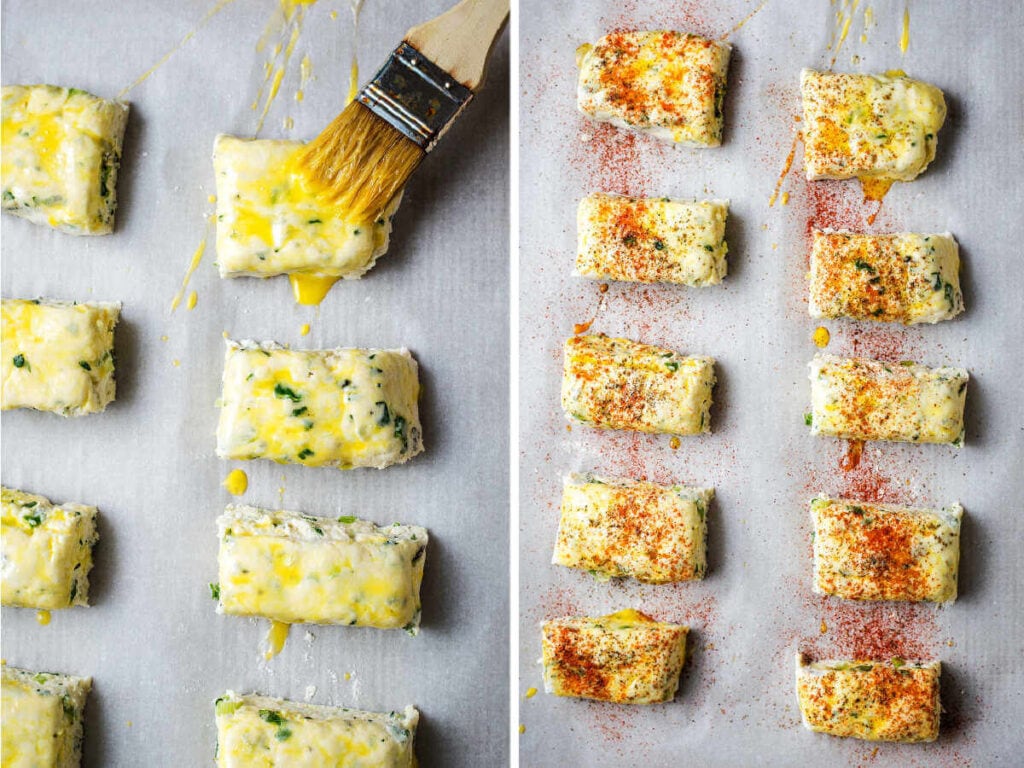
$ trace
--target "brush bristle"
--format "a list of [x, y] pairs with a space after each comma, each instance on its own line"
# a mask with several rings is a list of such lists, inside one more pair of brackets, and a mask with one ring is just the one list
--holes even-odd
[[324, 195], [346, 210], [352, 218], [376, 218], [407, 181], [424, 157], [424, 150], [360, 103], [354, 100], [306, 149], [302, 161], [309, 174], [323, 189]]

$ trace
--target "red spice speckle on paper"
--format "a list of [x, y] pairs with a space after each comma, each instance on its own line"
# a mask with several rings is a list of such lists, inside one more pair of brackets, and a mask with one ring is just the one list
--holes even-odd
[[732, 19], [723, 17], [714, 6], [703, 0], [675, 0], [668, 8], [656, 7], [634, 0], [620, 0], [615, 6], [615, 14], [601, 17], [600, 24], [604, 31], [627, 31], [649, 29], [668, 29], [696, 34], [711, 39], [717, 39], [725, 35], [741, 20], [742, 16]]
[[845, 601], [825, 596], [815, 596], [818, 606], [819, 622], [823, 621], [829, 630], [823, 635], [812, 626], [800, 648], [814, 659], [837, 658], [864, 660], [888, 660], [894, 658], [909, 660], [930, 660], [938, 657], [939, 629], [936, 615], [937, 607], [931, 604]]
[[[860, 461], [858, 465], [844, 474], [841, 479], [841, 486], [840, 495], [844, 498], [863, 501], [878, 502], [892, 501], [892, 492], [890, 479], [873, 467], [870, 461]], [[861, 452], [861, 459], [865, 458]]]
[[865, 207], [859, 186], [855, 183], [835, 180], [805, 181], [807, 205], [807, 221], [805, 230], [808, 246], [806, 250], [809, 257], [809, 246], [813, 229], [828, 229], [858, 231], [865, 231], [868, 224], [866, 216], [869, 210]]
[[650, 153], [660, 154], [662, 163], [667, 162], [664, 145], [652, 138], [616, 128], [608, 123], [597, 123], [580, 117], [578, 135], [571, 152], [570, 163], [580, 174], [589, 190], [639, 197], [651, 194], [651, 174], [646, 169], [652, 161], [644, 156]]
[[556, 587], [552, 587], [545, 591], [543, 598], [536, 603], [543, 608], [543, 620], [549, 620], [566, 617], [583, 615], [575, 596], [570, 589], [564, 589]]
[[854, 356], [868, 358], [893, 363], [897, 363], [910, 358], [914, 354], [914, 350], [909, 343], [902, 329], [893, 328], [855, 327], [849, 334], [850, 353]]

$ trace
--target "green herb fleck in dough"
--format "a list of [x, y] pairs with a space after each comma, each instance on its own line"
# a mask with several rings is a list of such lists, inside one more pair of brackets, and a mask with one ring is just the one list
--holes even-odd
[[313, 451], [307, 447], [302, 449], [298, 454], [298, 458], [301, 460], [305, 459], [314, 455]]
[[23, 354], [19, 353], [13, 357], [13, 363], [16, 368], [23, 368], [26, 364], [26, 360]]
[[86, 361], [79, 361], [79, 366], [85, 370], [86, 371], [91, 371], [91, 365]]
[[396, 415], [394, 421], [394, 436], [402, 441], [402, 453], [406, 452], [408, 448], [408, 438], [405, 430], [406, 426], [406, 422], [405, 418], [399, 415]]
[[279, 712], [267, 709], [262, 709], [258, 711], [259, 717], [266, 722], [276, 725], [281, 725], [286, 721]]
[[220, 587], [219, 583], [208, 583], [212, 599], [220, 601]]
[[298, 402], [302, 399], [301, 395], [297, 393], [285, 384], [278, 382], [274, 388], [274, 395], [279, 398], [291, 400], [293, 402]]
[[340, 516], [337, 521], [344, 524], [350, 524], [356, 522], [357, 518], [356, 516]]

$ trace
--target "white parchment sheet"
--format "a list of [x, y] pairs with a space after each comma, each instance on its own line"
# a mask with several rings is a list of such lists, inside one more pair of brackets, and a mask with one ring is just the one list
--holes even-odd
[[[423, 766], [499, 765], [507, 762], [508, 412], [508, 54], [507, 35], [498, 45], [485, 90], [415, 176], [395, 220], [391, 250], [363, 280], [337, 284], [319, 309], [295, 306], [286, 278], [220, 280], [214, 267], [212, 145], [218, 131], [252, 136], [269, 90], [251, 110], [278, 41], [275, 72], [286, 52], [293, 27], [279, 28], [279, 0], [231, 1], [126, 98], [131, 102], [115, 235], [97, 238], [74, 238], [6, 215], [1, 218], [3, 296], [123, 301], [123, 319], [116, 332], [118, 397], [106, 413], [72, 420], [28, 411], [3, 414], [2, 483], [60, 500], [95, 504], [101, 513], [91, 607], [54, 613], [50, 626], [38, 626], [31, 610], [2, 609], [2, 654], [9, 664], [94, 677], [86, 714], [85, 766], [199, 766], [212, 764], [215, 746], [213, 700], [228, 688], [334, 705], [389, 711], [413, 703], [423, 712], [416, 750]], [[234, 466], [250, 476], [243, 502], [322, 515], [355, 514], [385, 525], [399, 520], [429, 528], [421, 635], [342, 627], [295, 626], [280, 657], [262, 660], [266, 622], [216, 615], [207, 584], [216, 580], [216, 518], [231, 499], [220, 483]], [[420, 363], [425, 453], [401, 467], [347, 472], [259, 462], [223, 462], [213, 455], [225, 331], [235, 338], [272, 339], [298, 347], [408, 346]], [[3, 1], [2, 83], [57, 83], [114, 97], [199, 25], [216, 0], [40, 3]], [[323, 0], [302, 6], [303, 24], [260, 138], [310, 138], [342, 109], [349, 82], [353, 24], [347, 0]], [[365, 0], [357, 39], [362, 83], [372, 76], [409, 27], [443, 12], [449, 1]], [[190, 283], [199, 298], [195, 310], [169, 308], [194, 251], [205, 237], [208, 249]], [[308, 55], [310, 78], [302, 85], [302, 59]], [[271, 32], [261, 52], [256, 47], [269, 23]]]
[[[575, 113], [575, 48], [613, 29], [679, 29], [717, 38], [731, 31], [760, 4], [749, 0], [549, 3], [526, 0], [521, 5], [521, 529], [520, 753], [523, 766], [1016, 766], [1024, 764], [1020, 545], [1024, 522], [1017, 509], [1024, 490], [1024, 311], [1022, 307], [1022, 116], [1024, 7], [1017, 3], [815, 2], [772, 0], [728, 36], [733, 47], [722, 148], [691, 151], [594, 125]], [[966, 447], [868, 444], [856, 470], [840, 470], [846, 447], [840, 441], [810, 437], [802, 416], [810, 409], [807, 364], [815, 353], [805, 280], [810, 228], [830, 226], [867, 231], [952, 231], [961, 244], [967, 313], [951, 323], [906, 329], [830, 321], [828, 353], [966, 366], [969, 370]], [[934, 163], [918, 181], [893, 187], [872, 226], [857, 181], [810, 184], [803, 179], [801, 150], [774, 206], [768, 204], [798, 126], [800, 68], [830, 66], [839, 71], [874, 72], [900, 68], [945, 90], [950, 109]], [[716, 487], [717, 495], [709, 513], [709, 573], [703, 582], [666, 586], [597, 582], [586, 573], [550, 565], [563, 475], [575, 469]], [[846, 605], [812, 595], [808, 500], [818, 491], [940, 507], [957, 500], [967, 509], [962, 534], [961, 597], [952, 606]], [[562, 344], [575, 325], [593, 320], [591, 330], [718, 358], [712, 435], [686, 439], [673, 451], [668, 438], [568, 428], [559, 406]], [[590, 191], [730, 199], [728, 277], [719, 287], [701, 289], [613, 284], [603, 296], [597, 283], [572, 277], [577, 200]], [[525, 692], [541, 688], [539, 621], [566, 614], [603, 614], [627, 606], [691, 626], [692, 649], [675, 703], [644, 708], [617, 707]], [[812, 734], [801, 727], [794, 692], [794, 655], [799, 648], [824, 656], [863, 653], [942, 659], [944, 714], [940, 739], [932, 745], [876, 745]], [[910, 5], [907, 52], [900, 50], [904, 11]]]

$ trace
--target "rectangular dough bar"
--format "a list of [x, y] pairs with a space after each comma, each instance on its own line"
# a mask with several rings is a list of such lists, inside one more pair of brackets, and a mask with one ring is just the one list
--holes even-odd
[[958, 503], [941, 510], [919, 509], [820, 496], [811, 501], [810, 509], [813, 527], [814, 592], [848, 599], [950, 602], [956, 600], [959, 558], [959, 539], [963, 509]]
[[81, 90], [48, 85], [12, 86], [2, 87], [2, 126], [0, 142], [0, 182], [3, 209], [38, 224], [45, 224], [74, 235], [103, 235], [113, 232], [116, 203], [116, 184], [129, 108], [128, 103], [103, 99]]
[[616, 31], [602, 37], [593, 45], [582, 45], [576, 54], [579, 68], [577, 104], [580, 111], [595, 120], [649, 134], [657, 138], [692, 147], [716, 147], [721, 145], [723, 126], [723, 108], [731, 45], [676, 31]]
[[611, 338], [601, 335], [572, 336], [565, 343], [564, 368], [561, 396], [562, 407], [570, 418], [594, 427], [680, 435], [692, 435], [710, 432], [710, 410], [715, 379], [714, 359], [710, 357], [685, 357], [671, 350], [619, 338]]
[[894, 181], [910, 181], [917, 177], [935, 157], [938, 133], [945, 120], [946, 106], [942, 91], [932, 85], [897, 74], [876, 75], [821, 72], [805, 69], [801, 72], [804, 160], [808, 180], [861, 178]]
[[2, 409], [27, 408], [73, 416], [102, 412], [115, 397], [114, 360], [114, 329], [119, 319], [121, 303], [77, 303], [48, 300], [2, 299], [0, 314], [2, 396]]
[[960, 262], [958, 244], [950, 233], [932, 234], [903, 233], [879, 235], [814, 230], [810, 261], [809, 288], [809, 314], [817, 318], [847, 318], [908, 324], [931, 323], [951, 319], [965, 310], [959, 279]]
[[671, 701], [677, 691], [680, 673], [685, 659], [685, 649], [688, 626], [659, 622], [634, 609], [626, 609], [603, 617], [568, 617], [542, 623], [542, 659], [545, 691], [558, 696], [586, 698], [624, 704], [647, 704]]
[[964, 438], [963, 413], [969, 376], [967, 370], [952, 367], [930, 368], [912, 362], [890, 363], [860, 358], [841, 358], [829, 355], [816, 355], [810, 364], [811, 394], [811, 433], [849, 439], [953, 444], [962, 445]]
[[413, 768], [416, 764], [413, 748], [420, 713], [409, 705], [402, 711], [383, 713], [311, 704], [272, 698], [254, 694], [240, 695], [228, 690], [215, 704], [217, 735], [217, 768], [319, 768]]
[[89, 573], [92, 567], [92, 548], [99, 539], [96, 527], [97, 511], [95, 507], [69, 503], [54, 505], [45, 497], [2, 487], [0, 494], [2, 505], [0, 547], [1, 556], [0, 601], [3, 605], [49, 610], [88, 605]]
[[553, 558], [555, 564], [586, 570], [609, 577], [631, 577], [647, 583], [667, 583], [703, 578], [706, 570], [706, 514], [714, 493], [713, 489], [664, 486], [644, 481], [598, 477], [591, 474], [571, 474], [564, 479], [560, 521]]
[[60, 674], [29, 671], [3, 665], [0, 669], [0, 695], [3, 727], [0, 732], [4, 768], [79, 768], [81, 757], [84, 708], [92, 682], [91, 678], [83, 678]]
[[387, 251], [391, 229], [391, 219], [401, 200], [400, 192], [375, 220], [354, 220], [332, 203], [320, 199], [297, 161], [306, 144], [295, 141], [247, 139], [221, 134], [216, 137], [213, 158], [217, 195], [217, 262], [221, 277], [270, 277], [283, 274], [305, 274], [359, 279]]
[[706, 287], [720, 283], [727, 273], [725, 230], [729, 202], [723, 200], [687, 201], [665, 198], [633, 198], [600, 193], [583, 198], [577, 208], [578, 246], [575, 266], [576, 274], [590, 278], [649, 283], [663, 282]]
[[409, 460], [423, 450], [418, 408], [419, 386], [417, 363], [406, 349], [389, 350], [346, 348], [318, 350], [292, 350], [272, 342], [227, 341], [220, 415], [217, 433], [217, 455], [226, 459], [270, 459], [278, 462], [341, 468], [368, 467], [382, 468]]
[[217, 522], [220, 542], [218, 558], [219, 598], [218, 611], [227, 614], [265, 617], [278, 622], [337, 624], [418, 631], [421, 610], [420, 593], [428, 535], [423, 527], [402, 525], [382, 527], [353, 517], [321, 518], [288, 511], [270, 511], [247, 506], [229, 505]]
[[849, 737], [871, 741], [920, 742], [934, 741], [938, 737], [940, 712], [939, 690], [940, 662], [921, 662], [898, 659], [882, 661], [848, 660], [825, 660], [813, 663], [800, 653], [796, 656], [796, 688], [803, 724], [810, 730], [839, 737]]

